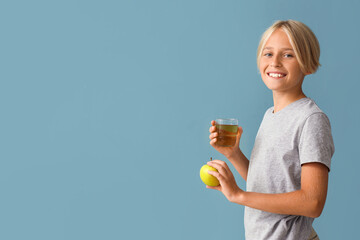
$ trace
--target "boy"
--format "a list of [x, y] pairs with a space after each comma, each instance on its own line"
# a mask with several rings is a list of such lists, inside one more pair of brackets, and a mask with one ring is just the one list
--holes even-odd
[[312, 226], [313, 220], [321, 215], [326, 200], [328, 181], [328, 174], [330, 170], [331, 158], [334, 152], [334, 147], [329, 120], [312, 99], [308, 98], [302, 90], [302, 84], [305, 76], [314, 73], [320, 65], [319, 61], [320, 51], [318, 40], [311, 30], [303, 23], [292, 20], [276, 22], [264, 32], [259, 45], [257, 61], [263, 82], [273, 93], [274, 106], [269, 108], [266, 112], [257, 134], [253, 150], [249, 161], [241, 151], [239, 145], [242, 132], [242, 127], [238, 129], [237, 141], [234, 147], [221, 147], [216, 144], [218, 133], [216, 132], [215, 121], [211, 121], [210, 134], [210, 144], [227, 158], [247, 183], [247, 192], [238, 187], [230, 170], [225, 162], [218, 160], [211, 161], [207, 163], [219, 171], [209, 171], [210, 174], [218, 178], [220, 185], [216, 187], [206, 187], [221, 191], [228, 200], [245, 206], [245, 235], [247, 240], [260, 240], [279, 239], [298, 240], [319, 239]]

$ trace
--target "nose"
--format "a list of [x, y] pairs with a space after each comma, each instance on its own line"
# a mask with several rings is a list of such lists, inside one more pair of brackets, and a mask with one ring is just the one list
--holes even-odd
[[280, 56], [278, 55], [274, 55], [273, 59], [272, 57], [272, 62], [270, 64], [271, 67], [281, 67], [281, 63]]

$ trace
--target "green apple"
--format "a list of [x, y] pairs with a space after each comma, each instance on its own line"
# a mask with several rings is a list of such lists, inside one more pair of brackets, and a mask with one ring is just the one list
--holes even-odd
[[206, 185], [211, 186], [218, 186], [220, 184], [217, 178], [209, 174], [208, 171], [214, 171], [218, 172], [217, 169], [214, 168], [208, 165], [203, 165], [200, 170], [200, 177], [201, 179]]

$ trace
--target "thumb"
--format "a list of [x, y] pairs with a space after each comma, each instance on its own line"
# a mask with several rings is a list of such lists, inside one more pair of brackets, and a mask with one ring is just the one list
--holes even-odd
[[217, 190], [220, 191], [220, 185], [218, 186], [214, 186], [216, 187], [206, 185], [206, 188], [211, 189]]
[[239, 143], [241, 136], [243, 132], [243, 128], [242, 127], [238, 127], [237, 140], [236, 138], [237, 143]]

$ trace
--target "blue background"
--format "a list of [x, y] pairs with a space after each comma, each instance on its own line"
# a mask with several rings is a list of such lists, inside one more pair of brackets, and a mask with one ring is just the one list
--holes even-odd
[[[0, 6], [0, 147], [0, 239], [193, 239], [244, 239], [243, 215], [244, 207], [231, 203], [219, 192], [205, 188], [199, 177], [199, 169], [210, 157], [226, 160], [209, 145], [208, 132], [211, 120], [220, 117], [237, 117], [244, 131], [240, 146], [248, 158], [264, 111], [272, 105], [272, 94], [262, 82], [256, 66], [256, 50], [262, 32], [277, 19], [295, 19], [309, 25], [318, 37], [321, 47], [321, 67], [317, 73], [306, 78], [304, 85], [304, 92], [316, 102], [330, 118], [336, 149], [332, 164], [327, 202], [323, 214], [313, 224], [322, 239], [353, 239], [358, 233], [360, 192], [358, 174], [359, 166], [359, 108], [358, 92], [360, 85], [358, 70], [360, 51], [358, 44], [360, 39], [358, 10], [360, 6], [359, 1], [291, 1], [287, 0], [235, 1], [196, 0], [170, 1], [114, 1], [1, 1]], [[245, 183], [237, 173], [238, 184], [244, 189]]]

